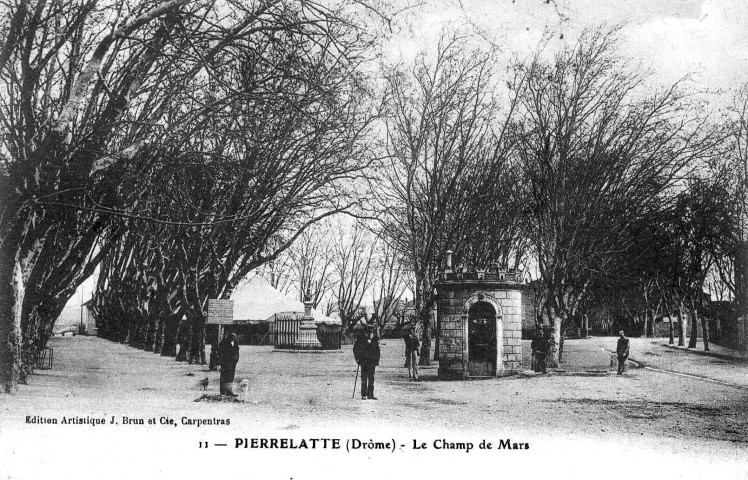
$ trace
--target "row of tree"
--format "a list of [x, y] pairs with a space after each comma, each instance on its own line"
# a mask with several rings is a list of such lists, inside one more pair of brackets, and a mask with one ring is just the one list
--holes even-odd
[[[557, 361], [562, 332], [601, 298], [644, 295], [695, 308], [705, 277], [719, 278], [741, 309], [746, 307], [746, 108], [747, 94], [723, 115], [711, 115], [681, 84], [658, 89], [616, 53], [615, 30], [586, 31], [575, 44], [551, 55], [545, 49], [499, 76], [496, 52], [475, 49], [467, 38], [445, 34], [433, 54], [421, 54], [411, 65], [370, 67], [377, 43], [370, 21], [392, 26], [387, 2], [344, 1], [330, 7], [309, 0], [85, 2], [15, 0], [1, 23], [0, 77], [7, 88], [0, 95], [0, 120], [3, 124], [0, 177], [0, 378], [8, 392], [32, 369], [34, 353], [45, 345], [57, 316], [77, 287], [100, 267], [94, 305], [103, 336], [180, 359], [204, 362], [206, 307], [209, 298], [227, 298], [249, 272], [263, 268], [276, 286], [289, 279], [299, 296], [310, 292], [317, 306], [326, 297], [347, 324], [354, 322], [366, 295], [376, 288], [379, 314], [387, 317], [409, 285], [424, 337], [422, 362], [429, 362], [436, 281], [449, 249], [463, 267], [525, 268], [538, 273], [540, 302], [555, 331], [551, 359]], [[366, 218], [366, 227], [310, 232], [323, 219], [342, 213]]]
[[[677, 193], [668, 206], [644, 224], [636, 225], [631, 232], [631, 247], [619, 261], [621, 268], [608, 276], [608, 280], [594, 287], [584, 305], [583, 310], [605, 310], [624, 320], [619, 324], [635, 334], [654, 336], [655, 322], [658, 317], [668, 318], [669, 343], [674, 343], [677, 334], [679, 345], [685, 345], [685, 338], [688, 333], [683, 327], [690, 321], [689, 347], [694, 349], [700, 331], [705, 350], [709, 350], [710, 333], [713, 329], [708, 326], [709, 316], [722, 316], [721, 320], [734, 321], [745, 298], [739, 290], [743, 284], [740, 263], [744, 261], [745, 241], [741, 238], [740, 219], [742, 197], [729, 187], [734, 184], [734, 171], [726, 178], [728, 165], [720, 161], [718, 169], [706, 168], [707, 175], [696, 175], [685, 180], [682, 190]], [[713, 307], [712, 297], [729, 306], [716, 312]], [[674, 326], [673, 317], [678, 317], [677, 332]]]
[[[458, 37], [443, 41], [432, 61], [423, 60], [412, 69], [388, 74], [387, 158], [390, 166], [380, 175], [386, 187], [380, 191], [383, 230], [415, 272], [415, 307], [425, 327], [421, 362], [429, 363], [430, 314], [435, 301], [433, 284], [449, 249], [463, 265], [482, 269], [490, 262], [507, 269], [525, 264], [536, 271], [538, 303], [553, 330], [550, 357], [551, 365], [559, 361], [563, 330], [580, 325], [592, 306], [606, 302], [631, 307], [629, 298], [642, 297], [651, 326], [657, 311], [652, 302], [683, 310], [687, 306], [696, 319], [705, 278], [715, 270], [745, 315], [746, 194], [748, 159], [745, 155], [746, 90], [739, 91], [735, 105], [722, 112], [710, 112], [707, 105], [680, 83], [664, 88], [654, 88], [646, 72], [633, 68], [616, 50], [616, 30], [597, 29], [584, 32], [577, 43], [551, 55], [542, 50], [533, 58], [515, 65], [499, 110], [491, 55], [470, 50]], [[690, 340], [695, 347], [696, 321]]]
[[101, 266], [95, 306], [105, 336], [172, 356], [176, 339], [176, 319], [186, 314], [189, 327], [181, 329], [184, 356], [203, 361], [206, 299], [227, 296], [245, 274], [272, 259], [289, 246], [306, 227], [334, 213], [350, 211], [356, 202], [350, 186], [370, 165], [369, 131], [377, 112], [361, 65], [369, 59], [376, 32], [371, 19], [385, 25], [390, 6], [377, 2], [340, 2], [331, 7], [312, 1], [259, 0], [255, 2], [186, 0], [126, 2], [90, 0], [83, 2], [17, 0], [9, 2], [0, 20], [3, 42], [0, 48], [0, 120], [3, 124], [0, 175], [0, 379], [7, 392], [33, 368], [33, 354], [45, 345], [57, 315], [78, 286]]

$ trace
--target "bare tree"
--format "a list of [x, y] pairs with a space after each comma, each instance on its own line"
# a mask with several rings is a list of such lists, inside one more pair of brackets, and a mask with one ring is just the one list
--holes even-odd
[[402, 309], [401, 300], [406, 290], [406, 280], [407, 274], [404, 263], [395, 249], [380, 240], [377, 248], [374, 268], [375, 276], [372, 295], [374, 310], [378, 324], [378, 328], [383, 329], [387, 324], [396, 319]]
[[286, 295], [293, 294], [294, 285], [293, 274], [292, 270], [293, 266], [292, 259], [288, 251], [286, 251], [274, 259], [270, 260], [260, 267], [258, 271], [271, 285], [280, 292]]
[[300, 236], [289, 250], [289, 254], [292, 259], [292, 265], [295, 286], [299, 300], [304, 300], [307, 294], [312, 302], [314, 308], [317, 308], [334, 287], [332, 279], [332, 274], [334, 257], [332, 240], [333, 230], [326, 225], [319, 225], [315, 228], [309, 229]]
[[625, 233], [633, 222], [659, 209], [665, 194], [677, 181], [686, 168], [713, 154], [717, 136], [702, 113], [687, 104], [678, 86], [648, 94], [644, 92], [646, 75], [631, 70], [615, 52], [615, 31], [594, 30], [584, 32], [576, 45], [559, 53], [550, 63], [541, 60], [540, 54], [532, 61], [519, 66], [523, 77], [517, 133], [521, 146], [517, 151], [526, 174], [528, 193], [531, 200], [527, 231], [538, 259], [540, 273], [548, 295], [545, 308], [554, 330], [549, 365], [557, 365], [562, 330], [570, 325], [583, 298], [594, 281], [613, 268], [614, 252], [626, 251], [630, 237]]
[[366, 296], [374, 280], [374, 244], [369, 231], [357, 223], [348, 235], [338, 235], [334, 240], [333, 274], [337, 285], [337, 291], [335, 295], [337, 310], [343, 325], [351, 329], [360, 318]]
[[724, 236], [725, 241], [715, 256], [716, 266], [723, 284], [729, 288], [735, 299], [738, 315], [748, 318], [748, 83], [741, 86], [735, 94], [729, 113], [728, 123], [729, 127], [729, 150], [722, 164], [713, 169], [724, 174], [726, 195], [723, 199], [730, 207], [730, 234]]
[[[5, 87], [0, 95], [0, 121], [8, 134], [2, 136], [0, 181], [0, 378], [6, 391], [12, 390], [24, 368], [21, 352], [44, 342], [28, 337], [51, 329], [56, 305], [36, 310], [36, 319], [29, 320], [24, 304], [32, 297], [46, 296], [63, 303], [107, 252], [93, 246], [117, 235], [120, 217], [181, 224], [185, 241], [171, 245], [196, 269], [185, 272], [182, 301], [196, 328], [196, 346], [203, 326], [202, 302], [209, 296], [229, 291], [240, 274], [273, 258], [277, 252], [264, 251], [266, 239], [285, 228], [289, 240], [302, 228], [331, 209], [345, 209], [344, 201], [315, 210], [324, 197], [329, 199], [335, 178], [350, 174], [323, 175], [305, 182], [285, 184], [279, 192], [246, 203], [245, 211], [237, 206], [268, 173], [257, 166], [257, 158], [263, 157], [287, 174], [319, 163], [326, 169], [357, 147], [365, 118], [372, 116], [362, 102], [367, 96], [358, 68], [373, 37], [358, 21], [369, 15], [386, 16], [389, 6], [344, 1], [331, 9], [312, 1], [202, 2], [175, 0], [160, 2], [33, 2], [9, 1], [0, 21], [5, 36], [0, 49], [0, 78]], [[199, 210], [211, 203], [205, 197], [183, 204], [190, 212], [171, 218], [151, 216], [154, 202], [145, 201], [170, 173], [153, 163], [173, 159], [172, 171], [183, 170], [186, 183], [219, 171], [217, 159], [232, 159], [225, 167], [239, 166], [245, 189], [231, 192], [221, 174], [202, 192], [223, 203], [218, 208]], [[207, 279], [206, 264], [194, 261], [204, 250], [208, 251], [214, 277]], [[293, 93], [281, 102], [264, 101], [278, 90]], [[240, 248], [232, 242], [251, 234], [252, 249]], [[252, 137], [242, 137], [238, 128], [251, 129]], [[176, 186], [172, 199], [182, 191], [199, 191]], [[234, 245], [229, 249], [214, 248], [221, 242]], [[49, 280], [29, 284], [30, 277]], [[301, 209], [307, 213], [290, 222]], [[256, 224], [265, 230], [254, 235]], [[298, 93], [299, 104], [289, 101]], [[25, 295], [38, 288], [39, 295]]]
[[[204, 344], [207, 300], [211, 298], [227, 298], [246, 273], [274, 259], [302, 237], [306, 229], [326, 217], [352, 208], [357, 198], [346, 194], [339, 183], [355, 179], [368, 164], [365, 137], [373, 116], [363, 79], [357, 71], [359, 59], [355, 56], [359, 39], [348, 26], [338, 32], [339, 25], [326, 24], [322, 31], [311, 19], [307, 27], [299, 20], [300, 30], [285, 28], [285, 24], [263, 34], [254, 34], [248, 43], [236, 42], [214, 58], [212, 68], [220, 74], [220, 84], [196, 85], [202, 89], [179, 98], [174, 114], [193, 110], [198, 101], [211, 105], [206, 115], [193, 114], [186, 125], [181, 118], [182, 131], [190, 131], [181, 144], [173, 146], [173, 159], [163, 158], [159, 164], [169, 168], [170, 176], [152, 196], [152, 208], [161, 208], [174, 227], [167, 234], [174, 238], [175, 255], [182, 277], [178, 298], [187, 319], [177, 359], [205, 363]], [[300, 294], [306, 293], [319, 252], [304, 251], [294, 259], [299, 270]], [[316, 49], [318, 40], [336, 44], [334, 49]], [[288, 11], [292, 19], [304, 12]], [[321, 299], [324, 283], [317, 288]], [[315, 246], [305, 241], [298, 245]]]
[[[147, 80], [161, 77], [158, 84], [167, 90], [172, 86], [157, 58], [167, 48], [176, 27], [175, 16], [186, 8], [187, 0], [135, 5], [130, 11], [125, 5], [100, 5], [94, 0], [77, 4], [62, 2], [11, 2], [3, 15], [8, 34], [0, 48], [0, 77], [5, 87], [0, 98], [0, 119], [7, 134], [2, 137], [2, 166], [0, 174], [0, 287], [0, 379], [6, 391], [11, 391], [25, 368], [21, 351], [40, 345], [40, 339], [27, 337], [48, 330], [54, 319], [54, 306], [30, 320], [24, 310], [29, 279], [46, 277], [33, 272], [37, 267], [68, 271], [57, 288], [53, 283], [45, 282], [41, 293], [64, 302], [93, 270], [97, 259], [92, 251], [98, 234], [107, 230], [107, 214], [95, 211], [96, 202], [117, 192], [122, 171], [112, 167], [110, 177], [101, 173], [105, 168], [136, 157], [154, 119], [142, 111], [132, 118], [143, 121], [120, 130], [116, 129], [132, 99], [158, 93]], [[59, 247], [67, 253], [52, 261], [46, 256]], [[81, 227], [86, 224], [98, 226], [94, 229]], [[153, 103], [156, 118], [159, 105]], [[55, 232], [60, 243], [55, 246]]]
[[382, 170], [379, 198], [383, 213], [381, 218], [383, 234], [407, 262], [414, 278], [414, 301], [423, 336], [421, 362], [429, 365], [432, 333], [431, 312], [435, 304], [434, 282], [448, 250], [453, 250], [458, 257], [475, 266], [505, 260], [515, 246], [503, 239], [489, 238], [477, 240], [478, 225], [490, 229], [480, 234], [508, 231], [511, 239], [517, 230], [508, 226], [517, 219], [492, 214], [500, 211], [503, 201], [511, 196], [496, 196], [492, 186], [503, 183], [496, 177], [510, 170], [506, 160], [509, 146], [504, 140], [502, 124], [497, 121], [499, 111], [492, 78], [493, 63], [490, 53], [469, 51], [461, 38], [444, 34], [438, 44], [433, 60], [422, 54], [412, 71], [394, 69], [386, 73], [388, 100], [386, 165]]

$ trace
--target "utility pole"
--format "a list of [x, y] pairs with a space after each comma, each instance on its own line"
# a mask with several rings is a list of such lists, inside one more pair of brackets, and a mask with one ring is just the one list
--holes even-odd
[[79, 334], [83, 335], [84, 331], [83, 314], [84, 310], [83, 295], [83, 287], [82, 283], [80, 287], [81, 289], [81, 293], [80, 298], [81, 296], [80, 317]]

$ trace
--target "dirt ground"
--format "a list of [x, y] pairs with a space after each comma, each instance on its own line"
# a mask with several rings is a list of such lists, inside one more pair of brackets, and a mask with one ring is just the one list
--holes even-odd
[[[435, 440], [461, 438], [481, 439], [510, 437], [533, 443], [533, 452], [562, 461], [570, 456], [596, 461], [615, 461], [617, 455], [671, 459], [666, 473], [713, 475], [718, 464], [723, 478], [748, 478], [748, 362], [723, 350], [717, 358], [668, 347], [666, 339], [632, 339], [631, 359], [643, 364], [620, 377], [609, 371], [610, 352], [615, 347], [615, 337], [565, 341], [565, 364], [546, 376], [527, 372], [507, 378], [470, 381], [437, 381], [437, 367], [421, 367], [422, 382], [408, 382], [401, 340], [382, 340], [382, 361], [376, 376], [376, 401], [361, 401], [353, 388], [356, 371], [350, 345], [335, 353], [277, 352], [271, 347], [242, 346], [236, 377], [250, 382], [250, 392], [243, 402], [195, 402], [202, 394], [217, 394], [218, 373], [94, 337], [54, 337], [54, 365], [52, 370], [39, 370], [16, 394], [0, 396], [0, 460], [0, 479], [30, 453], [13, 446], [39, 442], [47, 433], [56, 438], [51, 458], [63, 457], [68, 451], [58, 443], [59, 427], [27, 423], [29, 416], [58, 419], [63, 415], [117, 420], [117, 425], [67, 426], [109, 440], [116, 427], [121, 443], [149, 431], [148, 441], [175, 438], [192, 446], [203, 433], [229, 437], [229, 442], [242, 435], [297, 435], [326, 432], [344, 439], [360, 434], [365, 441], [377, 437], [392, 438], [399, 449], [411, 451], [418, 434], [433, 449]], [[121, 417], [174, 419], [177, 426], [121, 425]], [[182, 419], [230, 418], [232, 427], [196, 427], [182, 424]], [[520, 469], [531, 458], [512, 457]], [[198, 381], [208, 377], [209, 389], [204, 393]], [[174, 451], [184, 455], [185, 444]]]

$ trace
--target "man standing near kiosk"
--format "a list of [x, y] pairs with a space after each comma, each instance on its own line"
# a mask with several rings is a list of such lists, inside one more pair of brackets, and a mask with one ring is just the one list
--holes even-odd
[[353, 347], [354, 358], [361, 368], [361, 394], [362, 400], [378, 400], [374, 395], [374, 380], [376, 367], [379, 363], [380, 357], [380, 348], [378, 342], [374, 334], [374, 326], [368, 324], [365, 328], [365, 334], [357, 339]]

